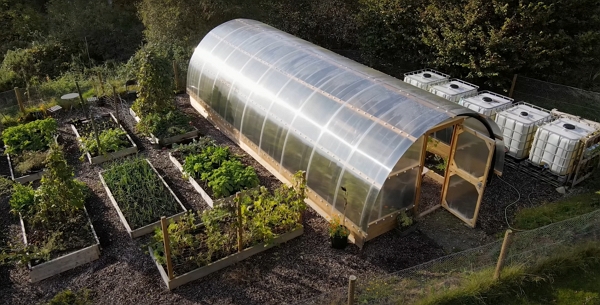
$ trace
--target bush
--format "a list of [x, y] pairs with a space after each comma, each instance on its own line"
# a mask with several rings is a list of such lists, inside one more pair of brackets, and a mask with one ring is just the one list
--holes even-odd
[[98, 137], [100, 142], [101, 148], [99, 151], [98, 147], [98, 143], [94, 136], [86, 137], [82, 137], [82, 144], [81, 149], [84, 153], [88, 152], [92, 155], [97, 155], [111, 152], [115, 152], [127, 147], [130, 145], [126, 138], [127, 134], [126, 132], [119, 128], [112, 128], [104, 130], [100, 133]]

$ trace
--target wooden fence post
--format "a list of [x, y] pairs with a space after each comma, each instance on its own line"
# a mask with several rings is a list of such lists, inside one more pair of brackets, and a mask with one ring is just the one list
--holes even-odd
[[353, 275], [350, 275], [349, 278], [348, 298], [347, 304], [349, 305], [353, 305], [354, 304], [354, 300], [355, 288], [357, 277]]
[[517, 79], [518, 75], [519, 74], [514, 74], [514, 75], [511, 86], [509, 93], [509, 97], [512, 98], [513, 98], [513, 95], [516, 84]]
[[167, 220], [165, 216], [161, 216], [161, 226], [163, 234], [163, 239], [165, 255], [167, 265], [167, 269], [168, 275], [169, 280], [173, 279], [173, 267], [171, 257], [170, 247], [170, 243], [168, 229], [168, 225]]
[[[302, 171], [302, 174], [300, 184], [301, 185], [306, 183], [306, 171]], [[305, 209], [304, 211], [300, 211], [299, 220], [299, 224], [302, 225], [303, 225], [303, 221]], [[306, 189], [305, 192], [306, 194]]]
[[512, 239], [512, 234], [513, 234], [512, 230], [508, 229], [505, 234], [500, 253], [495, 271], [494, 276], [494, 280], [498, 280], [500, 278], [500, 274], [503, 267], [505, 258]]
[[242, 217], [240, 199], [240, 194], [238, 191], [235, 196], [236, 210], [238, 227], [237, 232], [238, 252], [242, 252], [243, 248], [243, 227], [242, 229], [243, 224]]
[[[100, 87], [102, 91], [102, 96], [105, 96], [106, 95], [105, 92], [103, 80], [102, 75], [99, 71], [97, 73], [100, 85]], [[100, 98], [100, 94], [98, 94], [98, 98]]]
[[116, 92], [114, 84], [112, 87], [114, 99], [115, 112], [117, 121], [120, 123], [119, 112], [120, 103], [119, 102], [119, 98]]
[[24, 102], [24, 98], [20, 88], [16, 87], [14, 89], [16, 97], [20, 111], [24, 114], [25, 112]]

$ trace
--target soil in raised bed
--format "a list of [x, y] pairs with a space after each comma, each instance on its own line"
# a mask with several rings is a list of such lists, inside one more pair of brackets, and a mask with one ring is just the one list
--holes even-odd
[[[32, 167], [28, 170], [26, 172], [22, 173], [17, 170], [18, 165], [26, 161], [24, 158], [25, 151], [22, 155], [11, 155], [11, 164], [13, 172], [14, 177], [17, 178], [41, 172], [44, 168], [44, 167], [43, 163], [40, 163]], [[47, 151], [43, 153], [47, 155]]]
[[[94, 118], [94, 122], [99, 135], [103, 130], [113, 129], [120, 129], [120, 126], [113, 120], [111, 116], [105, 116], [99, 116]], [[72, 123], [76, 128], [80, 136], [88, 138], [95, 136], [93, 131], [93, 127], [90, 120], [85, 119], [81, 120], [74, 120]], [[121, 141], [128, 143], [125, 148], [132, 147], [131, 143], [125, 134], [120, 137]], [[90, 155], [93, 157], [99, 156], [97, 151], [90, 151]], [[109, 153], [114, 152], [114, 150], [110, 150], [106, 152]]]
[[440, 167], [444, 164], [444, 159], [441, 157], [435, 154], [428, 151], [427, 150], [424, 165], [429, 169], [433, 171], [443, 177], [444, 177], [445, 173], [445, 169], [441, 169]]
[[[27, 240], [28, 244], [35, 246], [39, 248], [43, 248], [48, 244], [52, 243], [50, 255], [50, 260], [61, 256], [84, 248], [92, 245], [96, 243], [93, 233], [84, 210], [80, 209], [73, 217], [57, 223], [51, 223], [48, 228], [44, 228], [33, 226], [27, 219], [23, 219], [25, 227]], [[41, 260], [32, 261], [32, 265], [36, 265], [45, 262]], [[54, 235], [54, 242], [50, 241]]]

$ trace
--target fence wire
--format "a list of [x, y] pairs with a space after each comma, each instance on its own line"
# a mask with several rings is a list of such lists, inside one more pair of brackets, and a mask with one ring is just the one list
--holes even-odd
[[[426, 263], [383, 276], [367, 276], [361, 275], [356, 282], [355, 304], [413, 304], [440, 291], [447, 291], [458, 288], [467, 280], [472, 280], [472, 276], [483, 276], [491, 278], [498, 259], [503, 240], [496, 241], [479, 247], [442, 257]], [[505, 261], [505, 267], [524, 267], [533, 266], [561, 252], [579, 244], [600, 241], [600, 209], [593, 212], [533, 230], [514, 232]], [[319, 304], [338, 305], [347, 304], [348, 287], [342, 287], [301, 302], [300, 304], [313, 305]]]
[[516, 80], [513, 94], [513, 98], [517, 101], [524, 101], [550, 110], [555, 108], [561, 111], [595, 121], [600, 121], [600, 93], [543, 81], [518, 75]]

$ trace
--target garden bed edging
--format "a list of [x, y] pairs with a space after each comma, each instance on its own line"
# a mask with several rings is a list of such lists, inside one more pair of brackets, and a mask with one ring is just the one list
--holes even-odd
[[149, 252], [153, 260], [157, 267], [160, 274], [168, 289], [171, 290], [192, 281], [196, 280], [246, 259], [252, 256], [267, 250], [275, 246], [282, 244], [302, 235], [305, 228], [301, 227], [297, 229], [274, 238], [273, 242], [266, 246], [263, 244], [256, 245], [245, 249], [240, 252], [225, 257], [207, 265], [173, 278], [174, 279], [169, 279], [167, 273], [164, 268], [156, 259], [153, 254], [153, 249], [149, 247]]

